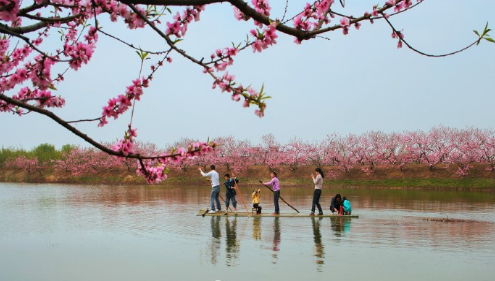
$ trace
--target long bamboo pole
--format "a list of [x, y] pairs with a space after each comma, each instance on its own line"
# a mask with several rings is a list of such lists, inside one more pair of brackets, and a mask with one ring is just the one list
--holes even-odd
[[232, 171], [232, 175], [234, 178], [234, 186], [239, 195], [239, 196], [241, 199], [246, 210], [247, 216], [250, 217], [250, 213], [244, 200], [239, 188], [235, 179], [234, 173]]
[[[291, 205], [286, 201], [281, 197], [283, 196], [279, 196], [280, 199], [290, 207], [296, 211], [298, 213], [300, 213], [296, 208]], [[270, 187], [264, 184], [263, 181], [259, 180], [260, 183], [267, 188], [273, 193], [274, 193], [273, 189]]]

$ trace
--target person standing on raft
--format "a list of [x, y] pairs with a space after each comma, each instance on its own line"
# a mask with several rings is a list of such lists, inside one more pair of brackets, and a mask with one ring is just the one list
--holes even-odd
[[279, 205], [280, 189], [280, 185], [279, 181], [277, 177], [277, 173], [273, 171], [272, 173], [271, 171], [271, 177], [272, 177], [271, 181], [264, 183], [263, 184], [267, 186], [271, 186], [273, 190], [274, 194], [274, 200], [275, 212], [272, 214], [275, 215], [279, 215], [280, 213]]
[[211, 171], [205, 174], [200, 166], [198, 169], [203, 177], [208, 177], [210, 180], [212, 186], [211, 197], [210, 196], [211, 209], [208, 213], [212, 214], [216, 213], [215, 204], [216, 203], [217, 210], [220, 212], [221, 211], [221, 207], [219, 197], [220, 188], [219, 175], [216, 171], [214, 165], [211, 165], [210, 168]]
[[226, 207], [226, 211], [225, 215], [228, 215], [229, 205], [230, 201], [232, 201], [232, 205], [234, 208], [234, 213], [237, 214], [237, 202], [235, 197], [236, 195], [235, 184], [239, 182], [240, 181], [236, 178], [231, 178], [230, 174], [226, 173], [224, 176], [225, 181], [224, 184], [226, 188], [226, 196], [225, 201]]
[[311, 176], [315, 185], [314, 193], [313, 196], [312, 207], [311, 211], [310, 216], [314, 216], [315, 214], [315, 205], [318, 209], [319, 213], [318, 215], [323, 215], [323, 212], [320, 204], [319, 201], [321, 195], [323, 180], [324, 176], [322, 170], [319, 168], [315, 168], [316, 173], [315, 175], [311, 174]]

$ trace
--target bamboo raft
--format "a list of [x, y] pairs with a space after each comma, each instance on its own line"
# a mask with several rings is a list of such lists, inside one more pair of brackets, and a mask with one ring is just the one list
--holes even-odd
[[[272, 213], [267, 213], [257, 214], [249, 213], [249, 216], [256, 217], [313, 217], [308, 214], [294, 213], [281, 213], [277, 215], [271, 214]], [[241, 217], [247, 217], [248, 213], [240, 211], [237, 212], [237, 214], [230, 212], [226, 216], [224, 211], [218, 212], [214, 214], [209, 214], [207, 211], [205, 215], [205, 209], [200, 209], [197, 215], [198, 216], [211, 216], [230, 217], [234, 216]], [[357, 215], [338, 215], [332, 214], [316, 215], [316, 213], [314, 217], [319, 218], [323, 217], [336, 218], [359, 218], [359, 216]]]

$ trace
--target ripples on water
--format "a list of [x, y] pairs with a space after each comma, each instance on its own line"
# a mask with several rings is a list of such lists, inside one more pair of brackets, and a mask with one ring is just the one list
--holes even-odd
[[[276, 218], [196, 217], [198, 210], [209, 205], [209, 189], [205, 187], [95, 186], [12, 184], [0, 184], [0, 280], [287, 280], [297, 280], [339, 278], [362, 280], [493, 280], [495, 256], [495, 197], [494, 193], [379, 190], [356, 189], [324, 191], [322, 202], [327, 210], [331, 192], [344, 194], [352, 201], [354, 213], [361, 215], [359, 219], [327, 218]], [[302, 213], [310, 213], [312, 188], [287, 188], [282, 191], [284, 198], [300, 209]], [[273, 208], [269, 194], [265, 193], [261, 199], [265, 212], [271, 212]], [[290, 208], [283, 206], [282, 212], [293, 212]]]

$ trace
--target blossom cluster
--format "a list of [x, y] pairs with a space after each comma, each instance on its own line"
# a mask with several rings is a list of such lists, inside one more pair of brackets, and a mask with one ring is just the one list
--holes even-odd
[[107, 105], [103, 107], [103, 111], [102, 116], [100, 120], [99, 126], [103, 126], [108, 123], [107, 118], [114, 117], [112, 118], [116, 119], [122, 114], [126, 112], [132, 105], [132, 100], [140, 100], [140, 98], [143, 93], [143, 88], [147, 88], [149, 84], [149, 80], [144, 78], [140, 79], [139, 78], [132, 81], [132, 85], [127, 86], [125, 93], [118, 96], [109, 100]]
[[134, 154], [136, 151], [134, 145], [134, 138], [137, 137], [136, 129], [132, 129], [130, 125], [129, 126], [129, 127], [125, 134], [124, 138], [119, 140], [117, 143], [112, 146], [112, 150], [119, 152], [126, 156], [130, 154]]
[[[212, 61], [214, 61], [214, 68], [218, 71], [223, 71], [234, 62], [233, 57], [237, 55], [239, 51], [238, 48], [232, 47], [228, 47], [223, 49], [217, 49], [215, 53], [210, 56]], [[208, 71], [212, 71], [211, 69]]]
[[138, 162], [138, 169], [136, 170], [137, 174], [144, 177], [149, 184], [157, 184], [166, 179], [167, 178], [167, 174], [165, 172], [165, 165], [163, 165], [153, 166], [151, 161], [148, 161], [142, 165]]
[[243, 107], [249, 107], [253, 103], [258, 104], [259, 109], [255, 109], [255, 114], [259, 117], [263, 117], [264, 113], [264, 109], [266, 108], [266, 104], [260, 102], [261, 97], [260, 93], [249, 86], [245, 87], [241, 84], [237, 86], [234, 80], [236, 76], [230, 75], [227, 71], [223, 76], [219, 77], [215, 80], [213, 84], [213, 88], [216, 88], [217, 86], [224, 92], [232, 93], [231, 99], [237, 102], [244, 98]]
[[317, 26], [320, 21], [325, 24], [331, 23], [329, 17], [328, 19], [329, 14], [328, 12], [333, 4], [335, 0], [320, 0], [322, 1], [317, 1], [312, 5], [307, 3], [303, 11], [297, 15], [294, 19], [293, 24], [295, 28], [300, 30], [309, 31], [313, 29]]
[[265, 27], [263, 31], [255, 30], [251, 30], [250, 32], [252, 36], [256, 38], [255, 42], [252, 46], [254, 54], [256, 52], [262, 52], [262, 50], [266, 49], [270, 46], [276, 44], [276, 38], [278, 38], [278, 34], [277, 36], [276, 31], [277, 22], [274, 22], [269, 25]]
[[21, 1], [19, 0], [0, 0], [0, 5], [3, 9], [0, 9], [0, 20], [13, 23], [18, 22], [19, 18], [18, 18], [17, 14], [19, 10]]
[[182, 15], [178, 11], [174, 17], [174, 22], [166, 22], [167, 27], [166, 32], [167, 35], [173, 35], [179, 38], [183, 37], [187, 33], [188, 24], [193, 21], [199, 21], [200, 17], [200, 13], [204, 10], [204, 6], [195, 6], [191, 8], [190, 7], [186, 8]]

